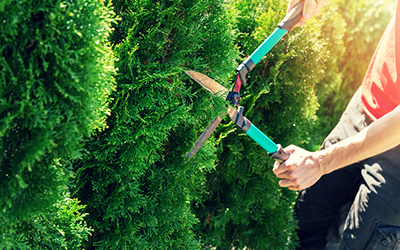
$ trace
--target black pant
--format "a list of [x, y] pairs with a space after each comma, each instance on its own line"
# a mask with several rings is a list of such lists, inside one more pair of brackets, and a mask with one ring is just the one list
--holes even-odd
[[[300, 249], [312, 250], [327, 249], [375, 249], [400, 249], [400, 146], [391, 150], [323, 176], [315, 185], [300, 192], [295, 208], [296, 215], [299, 222], [298, 234], [300, 239]], [[361, 104], [360, 88], [353, 97], [337, 125], [323, 142], [322, 149], [356, 134], [371, 124], [371, 120], [363, 111]]]
[[[315, 185], [300, 192], [296, 205], [295, 210], [299, 225], [298, 235], [300, 239], [300, 249], [312, 250], [326, 249], [328, 243], [337, 247], [340, 243], [341, 233], [343, 229], [343, 223], [353, 202], [362, 180], [361, 171], [361, 167], [358, 163], [353, 165], [339, 170], [323, 176]], [[360, 90], [358, 90], [348, 105], [338, 124], [327, 137], [323, 142], [322, 149], [329, 147], [333, 144], [356, 134], [373, 122], [364, 114], [361, 104]]]

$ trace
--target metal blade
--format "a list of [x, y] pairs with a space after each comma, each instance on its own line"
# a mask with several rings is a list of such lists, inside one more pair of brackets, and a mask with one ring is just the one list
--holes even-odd
[[[213, 132], [218, 126], [222, 120], [221, 116], [222, 117], [228, 113], [232, 120], [235, 121], [238, 113], [237, 110], [229, 106], [226, 113], [213, 119], [205, 130], [200, 136], [194, 144], [193, 148], [184, 156], [188, 159], [193, 157], [209, 138]], [[224, 87], [204, 74], [190, 70], [185, 72], [194, 80], [198, 83], [204, 88], [209, 91], [213, 94], [222, 98], [226, 99], [229, 91]]]
[[[206, 142], [213, 132], [218, 126], [222, 120], [221, 116], [219, 116], [210, 121], [210, 122], [209, 126], [205, 129], [194, 144], [193, 148], [184, 156], [188, 159], [195, 155], [198, 151], [204, 144]], [[238, 112], [237, 110], [229, 106], [227, 112], [232, 120], [235, 121], [237, 116]], [[223, 116], [227, 115], [226, 114], [226, 113], [222, 115]]]
[[185, 158], [190, 158], [196, 154], [197, 152], [203, 145], [208, 139], [216, 128], [220, 123], [222, 120], [223, 119], [219, 116], [217, 117], [211, 121], [209, 125], [200, 136], [194, 144], [194, 146], [185, 156]]
[[[207, 76], [201, 73], [189, 70], [185, 73], [198, 83], [204, 88], [209, 91], [213, 94], [219, 97], [226, 99], [228, 94], [228, 90], [224, 87]], [[184, 156], [188, 159], [193, 157], [209, 138], [213, 132], [218, 126], [222, 120], [221, 115], [211, 120], [209, 126], [205, 130], [200, 136], [194, 144], [193, 148]]]
[[193, 71], [194, 70], [189, 70], [185, 72], [188, 75], [194, 80], [198, 83], [204, 88], [209, 91], [213, 94], [222, 98], [226, 99], [227, 96], [229, 91], [224, 87], [212, 79], [205, 75], [201, 73]]

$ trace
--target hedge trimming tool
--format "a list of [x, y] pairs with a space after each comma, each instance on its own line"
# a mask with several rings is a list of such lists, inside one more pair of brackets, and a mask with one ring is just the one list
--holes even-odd
[[[244, 111], [242, 106], [239, 106], [241, 98], [240, 95], [240, 91], [242, 83], [246, 83], [246, 76], [255, 66], [286, 33], [292, 30], [295, 25], [299, 22], [302, 17], [302, 11], [304, 2], [302, 1], [290, 11], [280, 23], [273, 33], [236, 69], [236, 80], [231, 92], [224, 87], [207, 76], [201, 73], [190, 70], [186, 72], [189, 76], [203, 87], [215, 95], [216, 95], [229, 101], [231, 105], [227, 105], [227, 112], [234, 123], [236, 125], [268, 152], [271, 157], [281, 163], [289, 158], [289, 154], [285, 152], [279, 144], [276, 144], [245, 117], [243, 115]], [[204, 132], [203, 132], [195, 143], [193, 148], [185, 155], [186, 158], [190, 158], [195, 155], [222, 120], [223, 119], [219, 116], [212, 120]], [[237, 109], [233, 107], [239, 107]]]

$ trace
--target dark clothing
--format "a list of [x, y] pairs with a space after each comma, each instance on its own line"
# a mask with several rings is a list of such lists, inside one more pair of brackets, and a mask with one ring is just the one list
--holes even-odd
[[[300, 192], [295, 209], [296, 215], [299, 221], [299, 228], [298, 233], [300, 240], [300, 249], [314, 250], [323, 249], [400, 249], [400, 146], [384, 153], [323, 176], [315, 185]], [[362, 110], [360, 88], [353, 97], [337, 125], [327, 137], [324, 142], [322, 148], [326, 148], [339, 141], [347, 138], [356, 134], [371, 124], [372, 120]]]

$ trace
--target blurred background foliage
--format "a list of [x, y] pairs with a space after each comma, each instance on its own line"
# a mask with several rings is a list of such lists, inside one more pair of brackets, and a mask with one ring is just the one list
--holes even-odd
[[[273, 163], [265, 151], [225, 118], [213, 135], [192, 160], [186, 161], [184, 156], [211, 119], [224, 109], [224, 102], [205, 91], [183, 72], [188, 69], [200, 71], [227, 87], [232, 86], [235, 68], [259, 46], [286, 14], [287, 3], [279, 0], [208, 0], [185, 1], [117, 0], [105, 2], [81, 0], [23, 1], [3, 0], [0, 4], [0, 184], [0, 230], [0, 249], [293, 249], [296, 244], [296, 221], [292, 210], [297, 193], [280, 188], [271, 170]], [[346, 0], [331, 0], [320, 14], [310, 20], [304, 28], [296, 28], [288, 34], [262, 59], [248, 76], [248, 82], [241, 92], [246, 117], [281, 146], [296, 144], [316, 151], [325, 137], [335, 125], [352, 95], [361, 83], [374, 49], [395, 9], [395, 1]]]

